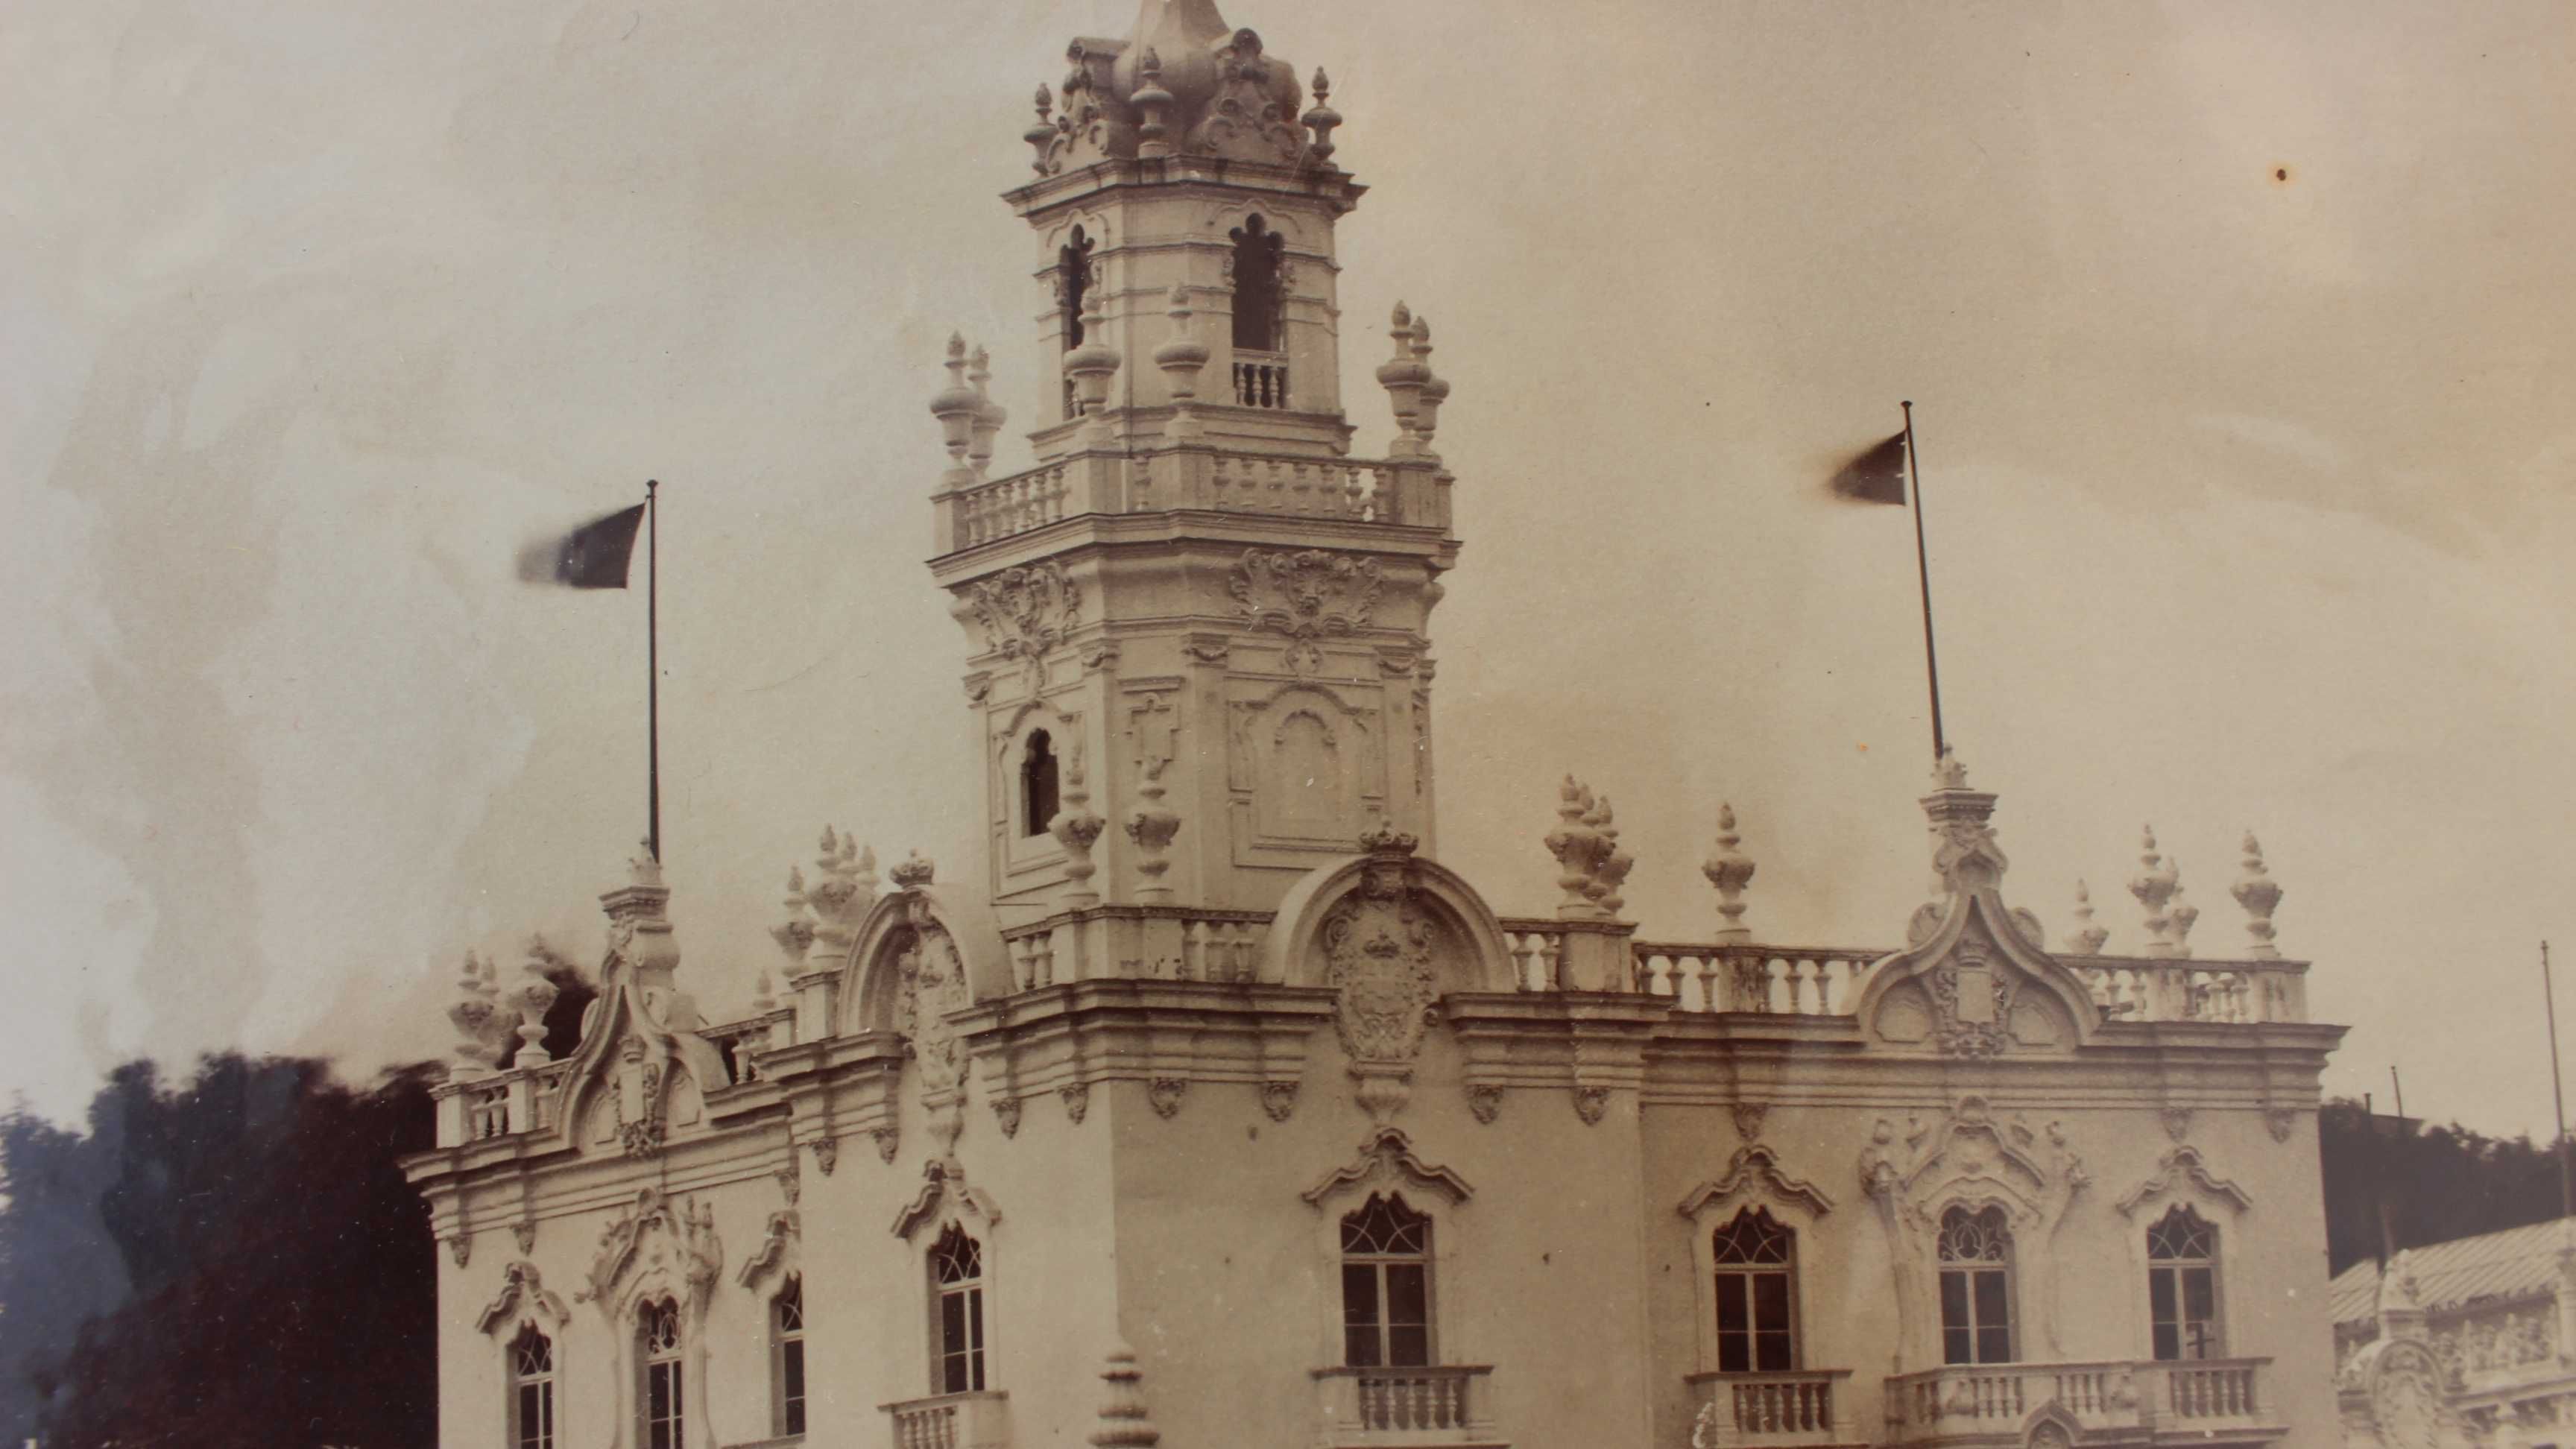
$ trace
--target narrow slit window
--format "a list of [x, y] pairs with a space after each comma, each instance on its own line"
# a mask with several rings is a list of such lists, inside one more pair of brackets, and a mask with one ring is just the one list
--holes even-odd
[[645, 1449], [685, 1449], [681, 1314], [675, 1301], [667, 1299], [644, 1306], [639, 1331], [643, 1377], [641, 1402]]
[[1045, 835], [1059, 810], [1060, 766], [1048, 731], [1040, 729], [1031, 732], [1026, 742], [1020, 768], [1023, 811], [1023, 835], [1030, 838]]
[[800, 1435], [806, 1431], [805, 1323], [801, 1276], [789, 1275], [772, 1303], [773, 1354], [777, 1410], [777, 1431], [781, 1436]]

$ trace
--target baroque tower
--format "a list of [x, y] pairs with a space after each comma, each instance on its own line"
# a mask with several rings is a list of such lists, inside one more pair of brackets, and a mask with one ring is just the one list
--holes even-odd
[[[985, 351], [951, 339], [948, 386], [933, 400], [951, 458], [937, 491], [934, 572], [971, 640], [965, 688], [979, 726], [990, 893], [1007, 919], [1106, 905], [1268, 912], [1297, 877], [1379, 827], [1430, 841], [1433, 817], [1428, 617], [1460, 547], [1450, 531], [1450, 476], [1431, 444], [1446, 385], [1431, 373], [1428, 325], [1399, 306], [1379, 380], [1392, 397], [1398, 435], [1385, 460], [1355, 460], [1341, 399], [1335, 227], [1365, 189], [1336, 164], [1327, 76], [1317, 69], [1308, 90], [1253, 30], [1229, 28], [1211, 0], [1145, 0], [1130, 36], [1074, 40], [1060, 88], [1037, 90], [1031, 181], [1005, 195], [1036, 239], [1037, 344], [1059, 368], [1025, 472], [987, 476], [1003, 409], [986, 394]], [[1144, 934], [1102, 949], [1179, 959], [1146, 912], [1120, 912]]]

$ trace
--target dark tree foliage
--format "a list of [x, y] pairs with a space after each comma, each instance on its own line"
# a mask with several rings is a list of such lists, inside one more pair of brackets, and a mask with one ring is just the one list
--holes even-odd
[[435, 1441], [435, 1266], [424, 1202], [403, 1178], [397, 1159], [432, 1145], [431, 1068], [397, 1069], [363, 1092], [337, 1083], [318, 1060], [209, 1056], [183, 1086], [166, 1083], [148, 1061], [120, 1067], [92, 1102], [86, 1134], [61, 1131], [19, 1112], [0, 1127], [9, 1195], [0, 1216], [0, 1364], [10, 1377], [8, 1438], [34, 1434], [52, 1446], [431, 1446]]
[[2455, 1125], [2420, 1128], [2389, 1117], [2371, 1118], [2362, 1102], [2336, 1098], [2322, 1108], [2319, 1124], [2331, 1271], [2339, 1272], [2380, 1252], [2383, 1205], [2392, 1248], [2414, 1247], [2549, 1220], [2561, 1214], [2560, 1167], [2553, 1153], [2525, 1137], [2497, 1140]]

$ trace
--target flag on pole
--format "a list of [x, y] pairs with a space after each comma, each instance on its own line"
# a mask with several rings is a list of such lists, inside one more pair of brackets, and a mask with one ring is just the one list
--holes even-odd
[[1830, 485], [1836, 496], [1855, 501], [1902, 506], [1906, 503], [1907, 431], [1901, 430], [1850, 460], [1832, 479]]
[[646, 508], [639, 504], [589, 522], [563, 536], [530, 544], [519, 559], [519, 576], [528, 582], [586, 589], [626, 588], [634, 545]]

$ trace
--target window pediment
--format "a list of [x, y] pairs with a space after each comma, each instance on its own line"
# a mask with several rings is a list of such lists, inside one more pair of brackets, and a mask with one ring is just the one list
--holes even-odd
[[999, 1222], [1001, 1214], [987, 1194], [968, 1184], [963, 1167], [952, 1159], [935, 1159], [925, 1164], [924, 1184], [913, 1200], [900, 1210], [890, 1230], [898, 1237], [908, 1240], [923, 1226], [945, 1210], [958, 1215], [971, 1215], [988, 1225]]
[[2122, 1215], [2134, 1217], [2142, 1209], [2160, 1201], [2184, 1202], [2193, 1200], [2221, 1204], [2237, 1214], [2252, 1206], [2250, 1197], [2232, 1181], [2211, 1174], [2200, 1151], [2188, 1145], [2178, 1145], [2164, 1154], [2155, 1170], [2116, 1201]]
[[539, 1270], [533, 1263], [518, 1261], [505, 1268], [502, 1288], [477, 1319], [477, 1331], [488, 1333], [509, 1321], [522, 1305], [546, 1318], [559, 1328], [569, 1320], [569, 1310], [559, 1296], [543, 1288]]
[[1390, 1126], [1380, 1128], [1364, 1141], [1356, 1159], [1334, 1170], [1301, 1195], [1305, 1201], [1321, 1210], [1334, 1198], [1384, 1181], [1407, 1185], [1445, 1197], [1453, 1206], [1470, 1199], [1473, 1190], [1463, 1178], [1448, 1168], [1425, 1163], [1416, 1155], [1405, 1132]]
[[1696, 1220], [1755, 1199], [1797, 1208], [1813, 1219], [1831, 1211], [1831, 1199], [1809, 1182], [1791, 1176], [1781, 1169], [1776, 1154], [1765, 1144], [1749, 1144], [1737, 1150], [1724, 1173], [1699, 1185], [1678, 1205], [1681, 1215]]

